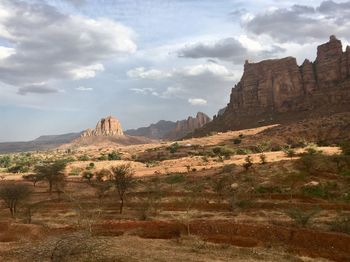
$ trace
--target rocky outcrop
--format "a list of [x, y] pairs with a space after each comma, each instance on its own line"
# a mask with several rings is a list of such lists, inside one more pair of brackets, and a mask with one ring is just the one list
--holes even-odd
[[216, 117], [211, 123], [196, 131], [194, 135], [204, 135], [212, 131], [225, 131], [225, 130], [246, 128], [273, 123], [288, 121], [337, 112], [342, 112], [350, 110], [350, 47], [347, 47], [345, 52], [342, 51], [342, 43], [335, 36], [331, 36], [329, 42], [319, 46], [317, 50], [317, 58], [313, 63], [306, 59], [300, 67], [292, 56], [281, 59], [267, 60], [257, 63], [245, 62], [243, 76], [238, 84], [232, 90], [230, 100], [224, 113]]
[[189, 117], [185, 120], [177, 121], [176, 124], [175, 128], [168, 133], [165, 137], [168, 139], [173, 140], [179, 139], [192, 132], [199, 128], [203, 127], [203, 126], [211, 121], [211, 119], [205, 114], [201, 112], [198, 112], [196, 116], [197, 117]]
[[172, 131], [176, 126], [176, 123], [171, 121], [160, 120], [160, 121], [147, 127], [143, 127], [136, 129], [134, 129], [126, 130], [125, 133], [132, 136], [140, 136], [149, 138], [154, 139], [164, 139], [168, 133]]
[[81, 137], [102, 136], [121, 136], [123, 135], [123, 131], [120, 122], [115, 118], [111, 116], [105, 118], [103, 118], [98, 122], [95, 129], [88, 129], [82, 133]]
[[150, 126], [131, 130], [127, 130], [125, 133], [129, 135], [136, 136], [142, 136], [154, 139], [174, 140], [179, 139], [188, 134], [196, 130], [197, 129], [202, 127], [212, 120], [205, 114], [199, 111], [195, 117], [188, 117], [187, 119], [178, 121], [177, 122], [167, 121], [162, 120], [155, 124], [151, 124]]

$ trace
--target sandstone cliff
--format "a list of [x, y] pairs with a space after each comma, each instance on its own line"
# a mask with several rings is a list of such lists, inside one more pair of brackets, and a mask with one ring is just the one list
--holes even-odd
[[174, 140], [179, 139], [201, 127], [202, 127], [211, 121], [211, 119], [205, 114], [201, 112], [198, 112], [196, 116], [197, 117], [189, 117], [185, 120], [177, 121], [176, 124], [175, 128], [165, 135], [165, 138], [170, 140]]
[[307, 60], [299, 67], [295, 58], [289, 57], [281, 59], [267, 60], [257, 63], [245, 62], [243, 75], [240, 81], [232, 90], [229, 103], [224, 113], [218, 116], [209, 124], [195, 132], [194, 136], [204, 135], [212, 131], [223, 131], [233, 129], [247, 128], [266, 124], [288, 122], [315, 116], [325, 115], [350, 110], [350, 46], [343, 53], [342, 44], [335, 36], [331, 36], [329, 42], [319, 46], [317, 50], [317, 57], [314, 63]]
[[179, 139], [188, 134], [203, 126], [212, 120], [205, 114], [199, 111], [195, 117], [188, 117], [187, 119], [178, 121], [177, 122], [167, 121], [162, 120], [156, 123], [149, 126], [136, 129], [128, 130], [125, 133], [129, 135], [136, 136], [142, 136], [147, 137], [153, 139], [157, 139], [174, 140]]
[[121, 136], [123, 135], [123, 131], [121, 125], [117, 119], [111, 116], [108, 117], [104, 118], [103, 118], [98, 122], [95, 129], [88, 129], [84, 132], [82, 133], [81, 137], [102, 136]]

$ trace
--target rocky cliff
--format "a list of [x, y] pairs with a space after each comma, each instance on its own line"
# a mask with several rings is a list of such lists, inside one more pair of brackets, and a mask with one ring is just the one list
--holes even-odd
[[179, 139], [196, 130], [197, 129], [202, 127], [211, 121], [211, 119], [205, 114], [201, 112], [198, 112], [196, 116], [197, 117], [189, 117], [185, 120], [177, 121], [176, 124], [175, 128], [168, 133], [166, 134], [165, 138], [170, 140], [174, 140]]
[[102, 136], [121, 136], [123, 135], [123, 131], [120, 122], [115, 118], [111, 116], [105, 118], [103, 118], [98, 122], [95, 129], [88, 129], [82, 133], [81, 137]]
[[232, 90], [229, 103], [224, 113], [218, 116], [209, 124], [195, 132], [193, 136], [200, 136], [212, 131], [221, 131], [245, 128], [268, 124], [285, 122], [339, 112], [350, 111], [350, 46], [343, 53], [341, 41], [331, 35], [329, 42], [319, 46], [317, 50], [317, 58], [313, 63], [306, 59], [300, 67], [292, 56], [281, 59], [267, 60], [257, 63], [245, 62], [243, 75], [240, 81]]
[[199, 111], [195, 117], [191, 117], [191, 116], [184, 120], [176, 121], [178, 122], [166, 121], [162, 120], [156, 123], [149, 126], [131, 130], [127, 130], [125, 133], [129, 135], [136, 136], [142, 136], [154, 139], [176, 140], [192, 132], [210, 122], [211, 120], [207, 115]]

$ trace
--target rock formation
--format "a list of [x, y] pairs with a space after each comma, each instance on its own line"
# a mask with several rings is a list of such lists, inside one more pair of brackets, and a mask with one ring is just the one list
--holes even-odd
[[317, 57], [314, 63], [307, 60], [299, 67], [294, 57], [262, 61], [258, 63], [245, 62], [243, 75], [240, 81], [232, 90], [229, 103], [224, 113], [218, 116], [209, 124], [195, 132], [194, 136], [204, 135], [212, 131], [225, 131], [225, 130], [246, 128], [273, 123], [277, 123], [289, 121], [338, 112], [350, 111], [350, 47], [347, 47], [345, 52], [342, 51], [342, 43], [335, 36], [331, 36], [329, 42], [319, 46], [317, 50]]
[[205, 114], [201, 112], [198, 112], [196, 116], [197, 117], [189, 117], [185, 120], [177, 121], [176, 124], [175, 128], [172, 130], [167, 134], [166, 134], [165, 138], [172, 140], [174, 140], [179, 139], [192, 132], [199, 128], [203, 127], [203, 126], [211, 121], [211, 119]]
[[153, 139], [164, 139], [168, 133], [172, 131], [176, 126], [176, 123], [171, 121], [160, 120], [160, 121], [147, 127], [143, 127], [136, 129], [131, 129], [124, 132], [127, 134], [133, 136], [138, 136], [147, 137]]
[[121, 136], [123, 135], [123, 131], [120, 122], [115, 118], [111, 116], [105, 118], [103, 118], [98, 122], [95, 129], [88, 129], [82, 133], [81, 137], [102, 136]]
[[147, 137], [152, 139], [156, 139], [175, 140], [181, 138], [189, 133], [190, 133], [197, 129], [202, 127], [206, 124], [210, 122], [211, 120], [207, 115], [199, 111], [195, 117], [188, 117], [188, 119], [182, 120], [175, 122], [162, 120], [155, 124], [151, 124], [150, 126], [136, 129], [132, 130], [127, 130], [125, 133], [129, 135], [136, 136], [142, 136]]

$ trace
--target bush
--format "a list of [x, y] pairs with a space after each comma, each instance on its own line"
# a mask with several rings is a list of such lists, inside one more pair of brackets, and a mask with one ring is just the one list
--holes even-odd
[[100, 161], [104, 161], [108, 160], [108, 156], [104, 155], [106, 154], [102, 154], [96, 159]]
[[231, 155], [235, 154], [235, 151], [232, 149], [225, 146], [219, 146], [212, 149], [213, 154], [220, 157], [225, 157], [223, 158], [229, 159]]
[[293, 209], [286, 211], [286, 213], [296, 224], [301, 226], [304, 227], [307, 225], [311, 218], [315, 216], [319, 211], [318, 209], [309, 211], [303, 211], [299, 209]]
[[253, 166], [253, 164], [251, 156], [247, 156], [245, 159], [245, 163], [243, 165], [244, 168], [247, 172], [249, 168]]
[[336, 183], [332, 183], [328, 182], [326, 184], [315, 186], [305, 186], [301, 189], [303, 194], [314, 197], [325, 198], [329, 199], [332, 195], [332, 193], [331, 191], [337, 188], [337, 184]]
[[78, 157], [78, 161], [89, 161], [89, 157], [85, 154], [83, 155], [82, 155]]
[[114, 151], [110, 153], [109, 153], [107, 158], [108, 158], [109, 161], [117, 160], [121, 160], [121, 158], [120, 154]]
[[171, 153], [176, 153], [180, 146], [179, 145], [176, 141], [175, 143], [171, 144], [172, 145], [168, 147], [168, 149], [170, 152]]
[[5, 168], [6, 168], [10, 167], [11, 163], [11, 157], [7, 155], [3, 156], [1, 156], [0, 159], [0, 167]]
[[241, 143], [243, 141], [239, 138], [235, 138], [233, 141], [233, 143], [237, 145]]
[[289, 145], [282, 147], [282, 151], [287, 155], [285, 156], [292, 158], [296, 156], [296, 153], [294, 149]]
[[94, 174], [93, 173], [89, 171], [85, 171], [84, 173], [83, 171], [82, 178], [86, 180], [90, 183], [92, 178], [94, 177]]
[[267, 158], [265, 154], [261, 154], [259, 155], [260, 161], [261, 164], [266, 164], [267, 162]]

